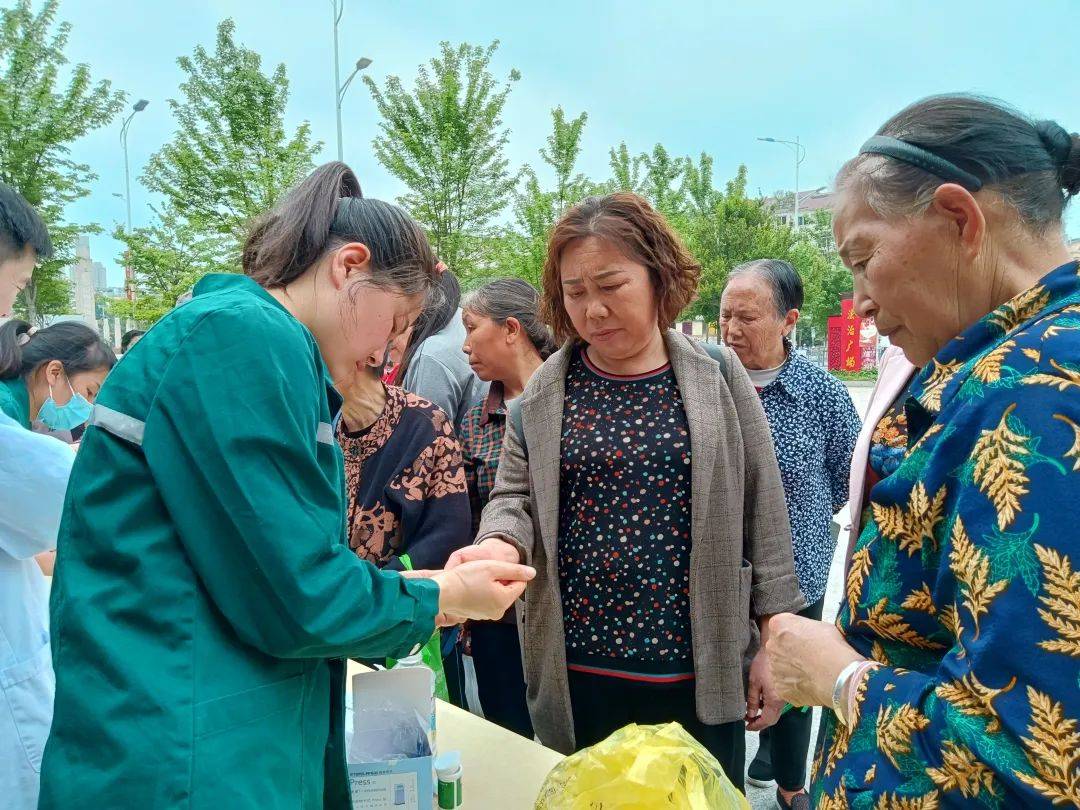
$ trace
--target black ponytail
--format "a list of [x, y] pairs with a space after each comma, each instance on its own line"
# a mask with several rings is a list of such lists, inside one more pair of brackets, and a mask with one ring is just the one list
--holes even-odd
[[74, 321], [64, 321], [36, 331], [28, 322], [12, 319], [0, 326], [0, 380], [26, 378], [42, 365], [54, 360], [60, 361], [67, 375], [112, 368], [116, 362], [115, 354], [95, 330], [82, 323]]
[[350, 242], [360, 242], [371, 250], [372, 283], [394, 287], [407, 295], [427, 293], [435, 278], [435, 258], [423, 230], [399, 207], [377, 200], [363, 198], [359, 181], [347, 164], [331, 161], [318, 168], [290, 192], [277, 207], [255, 223], [244, 246], [242, 264], [245, 273], [265, 288], [282, 287], [297, 279], [329, 250]]

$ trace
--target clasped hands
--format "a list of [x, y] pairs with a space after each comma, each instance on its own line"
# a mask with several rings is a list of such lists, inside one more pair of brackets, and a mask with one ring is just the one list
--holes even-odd
[[501, 617], [523, 593], [528, 582], [534, 578], [536, 573], [532, 567], [520, 564], [520, 556], [516, 548], [508, 542], [497, 537], [489, 537], [480, 543], [457, 550], [450, 557], [442, 571], [420, 570], [402, 572], [403, 577], [432, 579], [440, 585], [439, 612], [435, 623], [440, 627], [456, 625], [468, 619], [479, 620], [495, 620]]
[[[760, 730], [775, 723], [786, 701], [795, 706], [830, 706], [833, 686], [839, 674], [848, 663], [862, 658], [846, 641], [834, 625], [791, 614], [778, 614], [761, 620], [761, 647], [751, 665], [745, 722], [749, 730]], [[523, 593], [527, 584], [537, 573], [532, 567], [520, 564], [519, 551], [507, 538], [492, 536], [477, 544], [459, 549], [453, 553], [442, 571], [405, 571], [403, 576], [429, 578], [440, 583], [439, 626], [452, 626], [468, 619], [497, 620]]]

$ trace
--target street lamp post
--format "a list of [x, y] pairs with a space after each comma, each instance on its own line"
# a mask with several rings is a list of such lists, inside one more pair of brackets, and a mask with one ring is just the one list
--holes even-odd
[[757, 140], [766, 142], [783, 144], [793, 149], [795, 157], [795, 180], [794, 203], [794, 229], [797, 233], [800, 227], [799, 220], [799, 178], [800, 166], [805, 158], [805, 147], [800, 144], [798, 136], [794, 141], [773, 138], [769, 137], [759, 137]]
[[338, 160], [343, 161], [342, 114], [342, 102], [346, 91], [358, 72], [366, 68], [373, 63], [371, 59], [364, 57], [359, 59], [356, 63], [354, 69], [344, 83], [340, 82], [338, 31], [339, 25], [344, 9], [344, 0], [331, 0], [331, 6], [333, 22], [334, 86], [336, 114], [337, 146]]
[[125, 191], [127, 222], [127, 230], [129, 234], [133, 226], [132, 225], [130, 194], [130, 185], [129, 164], [127, 140], [127, 136], [130, 123], [135, 114], [145, 109], [149, 103], [146, 99], [141, 99], [133, 105], [132, 111], [124, 121], [121, 132], [121, 140], [124, 153], [125, 169]]
[[[133, 105], [132, 111], [124, 121], [121, 132], [121, 140], [124, 156], [125, 180], [126, 226], [126, 232], [130, 236], [132, 229], [129, 159], [127, 137], [130, 123], [134, 116], [145, 109], [149, 103], [146, 99], [141, 99]], [[135, 289], [133, 281], [133, 273], [128, 260], [125, 269], [125, 280], [128, 290], [128, 294], [132, 310], [132, 321], [135, 317]]]

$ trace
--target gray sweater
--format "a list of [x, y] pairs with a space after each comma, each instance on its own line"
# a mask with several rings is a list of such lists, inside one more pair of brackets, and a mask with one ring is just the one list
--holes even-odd
[[449, 417], [457, 431], [470, 408], [487, 396], [488, 384], [480, 380], [472, 370], [462, 349], [466, 336], [460, 308], [444, 329], [423, 341], [412, 360], [402, 384], [405, 389], [430, 401], [442, 409]]

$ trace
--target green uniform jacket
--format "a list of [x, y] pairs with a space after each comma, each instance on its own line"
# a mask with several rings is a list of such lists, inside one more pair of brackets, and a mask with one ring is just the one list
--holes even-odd
[[20, 377], [8, 380], [0, 380], [0, 411], [29, 430], [31, 426], [29, 415], [29, 395], [24, 380]]
[[60, 534], [56, 574], [51, 599], [52, 649], [57, 681], [53, 728], [43, 758], [40, 808], [134, 808], [288, 809], [350, 806], [344, 755], [344, 657], [401, 657], [432, 635], [439, 587], [431, 581], [407, 580], [362, 561], [344, 544], [345, 503], [343, 463], [330, 426], [339, 403], [312, 335], [256, 283], [243, 276], [208, 276], [196, 286], [194, 299], [161, 320], [113, 370], [98, 397], [71, 476]]

